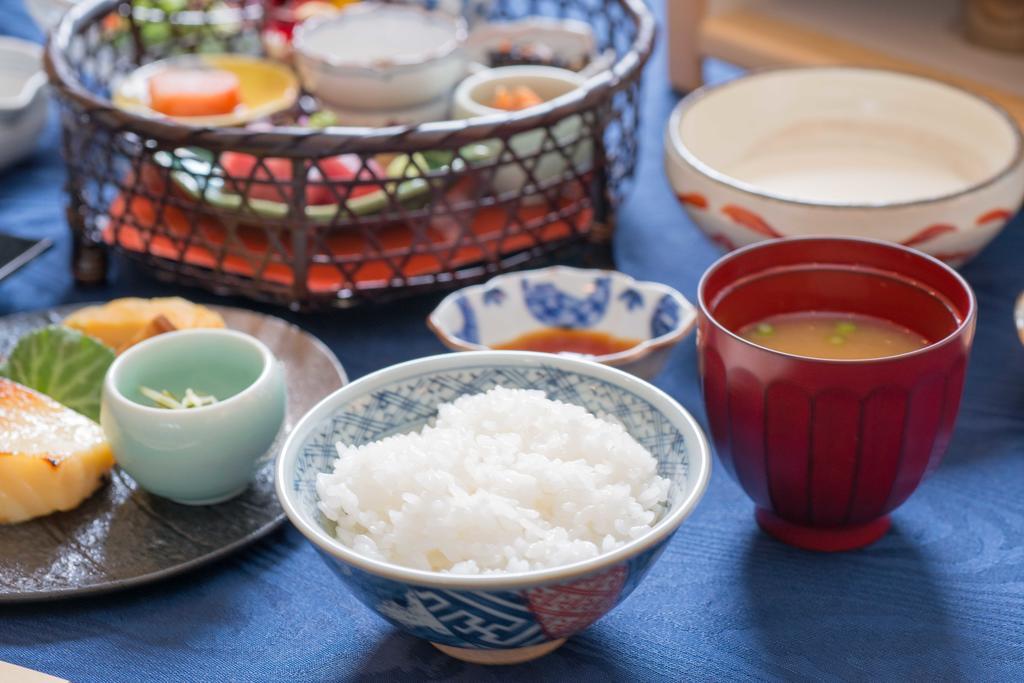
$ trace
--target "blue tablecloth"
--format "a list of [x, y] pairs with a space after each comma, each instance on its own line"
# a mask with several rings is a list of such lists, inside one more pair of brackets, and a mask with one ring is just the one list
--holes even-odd
[[[1012, 301], [1024, 285], [1024, 223], [1019, 216], [987, 251], [962, 271], [979, 294], [980, 322], [958, 428], [945, 463], [894, 516], [893, 531], [870, 549], [841, 555], [819, 555], [788, 548], [762, 535], [753, 523], [751, 503], [719, 467], [704, 500], [633, 595], [613, 613], [545, 659], [514, 668], [487, 669], [461, 663], [392, 628], [349, 595], [300, 535], [289, 526], [223, 562], [159, 584], [113, 595], [58, 603], [0, 608], [0, 658], [77, 681], [216, 681], [451, 680], [906, 679], [1022, 680], [1024, 666], [1024, 354], [1011, 322]], [[80, 290], [71, 282], [57, 131], [52, 126], [34, 158], [0, 176], [0, 231], [55, 238], [57, 247], [0, 285], [0, 315], [73, 301], [173, 292], [207, 301], [209, 294], [160, 286], [133, 267], [119, 263], [110, 287]], [[663, 51], [659, 50], [646, 74], [639, 181], [620, 214], [615, 250], [618, 267], [632, 275], [670, 283], [693, 299], [699, 275], [719, 254], [687, 219], [669, 191], [661, 166], [661, 129], [677, 97], [667, 87]], [[444, 351], [422, 323], [436, 296], [389, 307], [302, 316], [274, 310], [326, 340], [353, 378], [399, 361]], [[657, 382], [703, 421], [693, 342], [682, 344]], [[0, 0], [0, 32], [36, 37], [17, 0]], [[727, 77], [728, 70], [716, 66], [713, 78]]]

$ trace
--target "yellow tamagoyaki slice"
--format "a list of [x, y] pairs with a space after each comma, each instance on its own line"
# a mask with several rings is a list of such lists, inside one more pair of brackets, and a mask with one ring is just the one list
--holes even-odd
[[161, 316], [170, 324], [170, 329], [215, 328], [226, 327], [223, 318], [213, 310], [179, 297], [152, 298], [124, 298], [111, 301], [106, 304], [86, 307], [74, 312], [64, 320], [63, 324], [99, 340], [118, 351], [123, 350], [133, 342], [146, 336], [144, 331], [156, 317]]

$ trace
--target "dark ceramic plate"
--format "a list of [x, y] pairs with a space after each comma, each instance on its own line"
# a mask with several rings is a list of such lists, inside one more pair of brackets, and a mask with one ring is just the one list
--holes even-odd
[[[230, 327], [258, 336], [285, 364], [288, 387], [288, 407], [285, 427], [247, 492], [226, 503], [205, 507], [183, 506], [139, 490], [133, 480], [115, 467], [111, 482], [74, 510], [14, 525], [0, 525], [0, 603], [48, 600], [106, 592], [155, 581], [188, 570], [224, 556], [266, 535], [285, 519], [274, 492], [273, 461], [287, 434], [302, 416], [322, 398], [347, 383], [345, 372], [331, 351], [316, 338], [281, 319], [241, 309], [216, 307]], [[5, 356], [22, 333], [61, 320], [74, 306], [0, 317], [0, 357]]]

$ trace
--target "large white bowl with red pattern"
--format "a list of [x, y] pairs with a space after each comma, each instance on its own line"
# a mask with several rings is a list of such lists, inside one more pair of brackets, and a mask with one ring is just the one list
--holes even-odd
[[[699, 503], [710, 477], [711, 457], [707, 440], [698, 424], [676, 401], [650, 384], [620, 370], [578, 358], [518, 351], [472, 351], [412, 360], [360, 378], [323, 400], [306, 415], [292, 432], [276, 465], [277, 494], [290, 521], [308, 538], [357, 599], [406, 633], [428, 640], [443, 651], [466, 662], [508, 664], [536, 658], [559, 647], [566, 638], [582, 631], [628, 596], [658, 558], [672, 536]], [[393, 434], [418, 430], [436, 415], [438, 405], [464, 394], [483, 392], [495, 386], [542, 390], [551, 398], [579, 405], [597, 415], [611, 415], [658, 460], [658, 474], [671, 480], [667, 504], [650, 530], [616, 550], [574, 564], [517, 573], [463, 575], [415, 569], [367, 557], [339, 541], [318, 507], [316, 480], [319, 473], [332, 471], [337, 455], [335, 443], [362, 444]]]
[[774, 237], [820, 235], [880, 238], [916, 248], [957, 266], [984, 249], [1018, 209], [1024, 196], [1024, 144], [1019, 126], [1003, 109], [983, 98], [943, 82], [894, 71], [849, 67], [802, 67], [755, 72], [719, 85], [703, 87], [686, 96], [671, 114], [665, 136], [665, 166], [672, 189], [695, 222], [713, 240], [728, 250]]

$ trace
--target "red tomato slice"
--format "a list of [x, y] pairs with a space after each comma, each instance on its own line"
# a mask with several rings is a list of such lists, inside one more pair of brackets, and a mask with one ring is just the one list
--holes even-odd
[[174, 68], [156, 74], [149, 79], [148, 85], [151, 108], [169, 116], [178, 116], [182, 117], [219, 115], [231, 113], [241, 103], [241, 94], [239, 78], [234, 74], [226, 70], [194, 68], [196, 69]]

